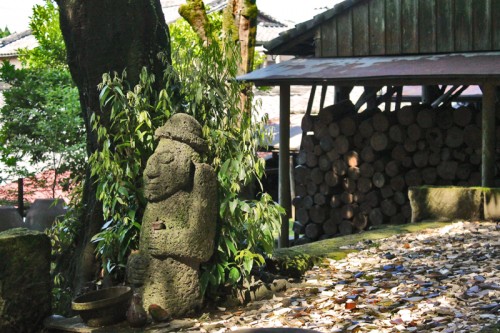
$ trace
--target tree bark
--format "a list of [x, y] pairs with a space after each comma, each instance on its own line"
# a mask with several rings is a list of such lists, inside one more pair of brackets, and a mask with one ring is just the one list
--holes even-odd
[[[101, 82], [103, 73], [116, 72], [120, 74], [126, 69], [128, 81], [133, 85], [137, 83], [141, 69], [145, 66], [156, 76], [156, 89], [161, 86], [164, 64], [157, 56], [160, 51], [164, 52], [166, 60], [170, 63], [170, 40], [168, 26], [166, 25], [159, 0], [141, 0], [130, 2], [125, 2], [118, 0], [92, 0], [84, 1], [56, 0], [60, 11], [60, 25], [67, 49], [68, 63], [72, 77], [79, 90], [82, 113], [87, 133], [87, 151], [89, 155], [100, 148], [96, 132], [92, 130], [91, 117], [98, 114], [102, 126], [109, 126], [109, 114], [100, 108], [97, 85]], [[90, 176], [90, 170], [87, 170], [85, 185], [83, 192], [83, 206], [80, 226], [77, 233], [75, 254], [72, 262], [74, 266], [70, 278], [73, 282], [74, 293], [79, 293], [90, 281], [94, 280], [99, 269], [99, 265], [96, 261], [94, 244], [90, 242], [92, 237], [101, 230], [103, 222], [102, 206], [96, 197], [96, 183]]]
[[[240, 74], [245, 74], [251, 72], [253, 68], [254, 54], [256, 40], [257, 20], [258, 10], [255, 0], [228, 0], [228, 5], [225, 10], [224, 16], [223, 28], [227, 33], [230, 29], [236, 41], [239, 41], [241, 58], [240, 69]], [[250, 98], [251, 90], [250, 86], [247, 86], [241, 91], [240, 96], [241, 104], [240, 109], [250, 112]]]

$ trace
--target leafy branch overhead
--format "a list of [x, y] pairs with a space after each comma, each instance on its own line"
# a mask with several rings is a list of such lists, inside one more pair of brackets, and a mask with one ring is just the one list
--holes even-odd
[[[19, 50], [19, 59], [26, 67], [19, 69], [5, 61], [0, 67], [0, 80], [11, 85], [4, 93], [4, 105], [0, 110], [0, 124], [1, 160], [8, 168], [10, 173], [19, 176], [46, 169], [54, 169], [58, 173], [68, 170], [80, 169], [85, 164], [83, 126], [81, 118], [77, 90], [73, 83], [66, 64], [66, 53], [59, 26], [57, 9], [51, 1], [47, 0], [44, 5], [35, 5], [30, 25], [39, 45], [32, 50], [24, 49]], [[40, 168], [34, 170], [27, 170], [21, 161], [28, 162], [32, 167], [36, 165]]]

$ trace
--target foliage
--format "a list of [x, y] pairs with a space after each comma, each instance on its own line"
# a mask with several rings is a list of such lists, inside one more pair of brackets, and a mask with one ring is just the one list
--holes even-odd
[[11, 33], [9, 29], [8, 28], [8, 27], [3, 28], [5, 29], [0, 28], [0, 38], [3, 38], [9, 36]]
[[[94, 125], [104, 149], [95, 153], [90, 160], [93, 173], [98, 180], [98, 198], [102, 200], [107, 222], [100, 233], [94, 237], [106, 268], [110, 270], [124, 265], [127, 252], [135, 247], [144, 200], [138, 189], [142, 188], [142, 173], [147, 158], [153, 151], [153, 131], [175, 112], [185, 112], [195, 117], [203, 125], [203, 133], [211, 149], [204, 160], [212, 165], [218, 174], [220, 213], [218, 224], [217, 249], [210, 261], [204, 265], [201, 279], [203, 291], [213, 295], [224, 285], [236, 286], [248, 278], [253, 267], [264, 263], [263, 252], [271, 254], [274, 244], [274, 234], [278, 229], [283, 209], [274, 203], [268, 194], [260, 194], [257, 199], [243, 199], [241, 193], [264, 175], [264, 160], [257, 158], [257, 149], [267, 142], [268, 134], [264, 127], [266, 119], [258, 119], [254, 109], [252, 113], [242, 113], [239, 108], [241, 85], [233, 80], [238, 70], [239, 53], [235, 43], [210, 43], [205, 47], [186, 23], [180, 22], [171, 26], [173, 58], [173, 67], [167, 67], [164, 82], [182, 82], [177, 91], [167, 84], [163, 90], [156, 92], [151, 88], [154, 78], [143, 70], [139, 84], [131, 88], [127, 86], [125, 75], [104, 76], [101, 88], [101, 104], [110, 108], [110, 130]], [[221, 19], [220, 15], [210, 18], [215, 26], [221, 26]], [[174, 93], [183, 97], [181, 101], [174, 97]]]
[[[5, 104], [0, 110], [0, 144], [1, 160], [15, 175], [28, 175], [32, 170], [33, 166], [40, 165], [44, 168], [54, 169], [59, 173], [70, 169], [74, 170], [80, 168], [84, 162], [84, 149], [82, 121], [79, 115], [78, 96], [68, 71], [48, 68], [40, 69], [16, 69], [6, 61], [0, 69], [0, 79], [10, 85], [9, 89], [3, 92]], [[26, 164], [21, 162], [28, 162], [30, 170], [26, 169]]]
[[65, 45], [59, 25], [59, 16], [57, 8], [52, 0], [45, 0], [45, 5], [34, 5], [33, 12], [30, 22], [30, 28], [39, 45], [32, 50], [24, 49], [19, 49], [19, 58], [23, 64], [32, 68], [47, 68], [67, 70]]
[[[164, 122], [165, 117], [153, 117], [160, 112], [154, 107], [156, 95], [153, 90], [154, 79], [144, 68], [140, 76], [140, 81], [132, 90], [127, 87], [125, 72], [122, 76], [105, 74], [100, 87], [101, 91], [100, 98], [102, 107], [109, 107], [109, 128], [99, 126], [100, 122], [98, 118], [92, 119], [93, 130], [97, 131], [99, 141], [102, 148], [91, 155], [89, 161], [93, 175], [98, 179], [97, 197], [102, 203], [105, 223], [102, 227], [102, 231], [93, 237], [93, 241], [97, 243], [97, 248], [107, 273], [113, 272], [116, 267], [124, 268], [128, 255], [132, 249], [137, 248], [139, 223], [145, 203], [142, 192], [142, 175], [147, 159], [153, 153], [153, 137], [154, 129]], [[124, 270], [118, 269], [115, 273], [120, 274]]]
[[58, 173], [68, 170], [81, 170], [85, 164], [84, 149], [84, 135], [77, 90], [74, 86], [66, 64], [66, 52], [59, 26], [58, 12], [52, 0], [46, 0], [44, 6], [38, 5], [34, 6], [30, 26], [39, 46], [31, 50], [25, 49], [19, 50], [19, 57], [25, 68], [17, 69], [5, 61], [0, 68], [0, 80], [9, 84], [10, 88], [4, 92], [5, 104], [0, 111], [0, 124], [1, 160], [10, 170], [10, 174], [25, 175], [36, 170], [27, 170], [21, 162], [28, 162], [30, 169], [36, 164], [42, 169], [54, 169]]
[[76, 185], [72, 190], [70, 194], [70, 201], [68, 204], [68, 209], [63, 219], [57, 219], [50, 229], [45, 230], [51, 241], [52, 256], [51, 265], [51, 274], [53, 279], [52, 298], [52, 309], [54, 313], [67, 316], [72, 314], [69, 309], [71, 309], [71, 301], [73, 296], [71, 291], [72, 281], [68, 281], [65, 274], [68, 270], [69, 263], [67, 259], [70, 258], [75, 249], [75, 240], [79, 223], [79, 217], [82, 212], [83, 208], [80, 204], [82, 196], [83, 183], [78, 174], [72, 181]]
[[[265, 164], [263, 159], [256, 157], [259, 147], [266, 145], [270, 135], [265, 128], [266, 118], [259, 119], [255, 107], [250, 114], [240, 110], [240, 100], [241, 84], [233, 80], [238, 71], [239, 57], [239, 46], [232, 43], [230, 38], [203, 47], [185, 22], [179, 21], [171, 26], [172, 42], [173, 61], [180, 82], [182, 82], [181, 93], [186, 112], [192, 114], [203, 126], [210, 149], [207, 159], [218, 173], [220, 209], [219, 225], [220, 229], [217, 241], [217, 250], [210, 262], [204, 264], [201, 280], [203, 290], [208, 289], [209, 294], [214, 294], [220, 286], [227, 284], [234, 286], [248, 278], [254, 264], [261, 265], [265, 263], [262, 253], [271, 254], [274, 244], [273, 233], [278, 231], [283, 209], [274, 203], [268, 194], [260, 194], [258, 199], [245, 200], [240, 193], [264, 175]], [[210, 19], [218, 26], [222, 20], [220, 14], [211, 14]]]

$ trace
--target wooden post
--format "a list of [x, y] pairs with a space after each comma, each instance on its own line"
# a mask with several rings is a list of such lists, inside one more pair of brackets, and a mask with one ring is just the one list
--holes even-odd
[[483, 95], [482, 102], [482, 187], [494, 187], [495, 165], [495, 109], [496, 89], [493, 84], [485, 84], [482, 88]]
[[18, 210], [21, 217], [24, 217], [24, 185], [23, 187], [24, 179], [22, 178], [18, 178]]
[[[294, 163], [294, 157], [291, 153], [290, 156], [289, 162], [290, 166], [290, 199], [292, 203], [294, 198], [296, 197], [295, 187], [295, 183], [294, 168], [295, 168]], [[296, 221], [296, 211], [295, 207], [291, 204], [291, 209], [290, 216], [292, 219], [292, 221]], [[296, 240], [299, 238], [299, 234], [294, 232], [294, 239]]]
[[290, 172], [290, 91], [290, 85], [280, 85], [280, 119], [279, 142], [279, 204], [285, 209], [286, 213], [282, 218], [281, 232], [278, 244], [280, 248], [289, 247], [289, 218], [291, 217]]
[[353, 89], [353, 87], [351, 86], [335, 86], [334, 104], [336, 104], [344, 100], [350, 99], [350, 93]]
[[428, 105], [430, 105], [434, 100], [440, 96], [440, 94], [439, 87], [434, 85], [434, 86], [425, 85], [427, 86], [421, 86], [422, 90], [422, 103]]
[[320, 101], [320, 110], [324, 108], [324, 104], [328, 87], [326, 84], [323, 84], [322, 87]]

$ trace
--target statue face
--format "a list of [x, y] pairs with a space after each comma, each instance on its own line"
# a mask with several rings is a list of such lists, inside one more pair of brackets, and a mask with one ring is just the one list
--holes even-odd
[[179, 142], [167, 139], [161, 139], [159, 144], [154, 153], [149, 159], [144, 172], [145, 196], [148, 201], [155, 202], [163, 200], [169, 197], [175, 193], [185, 188], [190, 184], [191, 178], [191, 170], [192, 166], [191, 155], [193, 151], [191, 147]]

